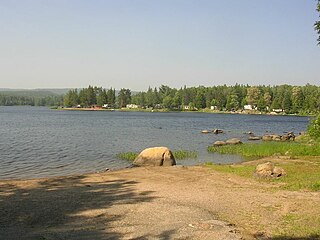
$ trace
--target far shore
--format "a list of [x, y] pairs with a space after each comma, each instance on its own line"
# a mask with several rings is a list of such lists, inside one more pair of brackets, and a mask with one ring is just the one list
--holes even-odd
[[[227, 173], [218, 172], [208, 167], [202, 166], [185, 167], [180, 165], [172, 167], [146, 167], [132, 168], [106, 172], [60, 177], [24, 180], [0, 180], [0, 235], [5, 239], [186, 239], [257, 239], [278, 239], [279, 235], [285, 239], [291, 239], [289, 234], [300, 234], [291, 230], [291, 218], [300, 216], [307, 216], [310, 226], [315, 225], [314, 220], [319, 218], [320, 206], [320, 192], [296, 191], [288, 191], [279, 189], [282, 183], [270, 182], [262, 182]], [[307, 235], [302, 239], [317, 239], [315, 235]], [[255, 162], [269, 161], [274, 159], [268, 158]]]
[[67, 107], [59, 107], [55, 109], [61, 110], [76, 111], [108, 111], [129, 112], [167, 112], [165, 113], [172, 112], [179, 112], [198, 113], [202, 113], [223, 114], [233, 114], [254, 115], [258, 115], [279, 116], [307, 116], [311, 117], [316, 115], [312, 114], [308, 114], [310, 115], [304, 114], [305, 115], [297, 114], [275, 113], [270, 112], [248, 111], [238, 111], [234, 112], [230, 111], [224, 111], [216, 110], [204, 109], [192, 111], [188, 110], [181, 110], [159, 109], [154, 109], [148, 108], [150, 109], [136, 108], [131, 109], [127, 108], [115, 109], [96, 107], [71, 108]]

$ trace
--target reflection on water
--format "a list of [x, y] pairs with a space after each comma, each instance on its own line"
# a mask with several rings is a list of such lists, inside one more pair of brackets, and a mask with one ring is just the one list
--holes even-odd
[[[99, 111], [92, 112], [80, 111], [60, 111], [37, 107], [0, 107], [0, 178], [28, 178], [54, 176], [97, 171], [107, 168], [111, 169], [127, 167], [131, 165], [126, 161], [117, 159], [115, 155], [121, 152], [138, 152], [148, 147], [157, 146], [166, 146], [174, 150], [184, 149], [197, 151], [199, 156], [197, 160], [182, 160], [177, 163], [185, 165], [200, 164], [204, 162], [229, 163], [241, 161], [241, 157], [207, 152], [207, 147], [217, 140], [225, 140], [229, 138], [238, 137], [246, 142], [247, 136], [243, 133], [251, 131], [257, 135], [261, 135], [267, 132], [281, 133], [285, 131], [292, 131], [296, 132], [304, 131], [309, 120], [308, 117], [219, 114], [197, 113], [179, 113], [117, 112]], [[216, 128], [225, 130], [225, 134], [201, 134], [201, 130]]]

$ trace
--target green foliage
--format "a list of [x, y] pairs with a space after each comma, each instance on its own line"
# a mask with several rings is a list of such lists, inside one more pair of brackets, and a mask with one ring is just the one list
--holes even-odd
[[123, 160], [134, 161], [134, 160], [138, 155], [138, 153], [132, 152], [123, 152], [125, 153], [120, 153], [116, 155], [116, 157]]
[[[284, 168], [287, 174], [285, 177], [274, 179], [261, 179], [258, 181], [264, 181], [277, 183], [281, 183], [280, 188], [293, 191], [302, 190], [320, 191], [320, 174], [319, 176], [320, 168], [320, 161], [319, 157], [308, 157], [300, 159], [298, 161], [290, 160], [275, 164], [278, 166]], [[208, 164], [206, 165], [215, 170], [227, 173], [232, 173], [243, 177], [254, 178], [253, 174], [255, 170], [257, 164], [249, 163], [250, 164], [220, 165]]]
[[125, 107], [126, 107], [126, 105], [131, 103], [131, 91], [129, 89], [125, 89], [123, 88], [119, 91], [118, 96], [118, 105], [120, 108]]
[[63, 95], [59, 95], [54, 93], [50, 91], [30, 90], [19, 90], [15, 91], [0, 91], [0, 106], [28, 105], [31, 106], [62, 106], [63, 104]]
[[196, 151], [180, 150], [176, 150], [178, 151], [174, 151], [173, 154], [176, 160], [191, 159], [195, 159], [199, 156], [198, 155]]
[[259, 144], [252, 143], [248, 143], [236, 145], [228, 145], [216, 147], [212, 146], [208, 147], [208, 152], [217, 152], [221, 154], [239, 154], [249, 159], [254, 158], [258, 158], [270, 156], [275, 155], [287, 155], [295, 157], [296, 156], [320, 156], [320, 144], [317, 143], [313, 144], [305, 144], [293, 142], [263, 142]]
[[[314, 27], [316, 31], [318, 34], [318, 45], [320, 45], [320, 21], [316, 21], [314, 25]], [[317, 10], [320, 14], [320, 1], [318, 1], [317, 6]]]
[[319, 113], [318, 117], [317, 117], [312, 121], [308, 127], [308, 133], [310, 136], [311, 137], [317, 140], [320, 140], [320, 115]]
[[114, 89], [105, 90], [105, 89], [90, 86], [77, 92], [77, 90], [70, 90], [65, 96], [64, 100], [65, 106], [75, 106], [79, 104], [85, 107], [96, 105], [101, 106], [106, 103], [114, 108], [116, 103], [119, 108], [124, 107], [128, 104], [134, 103], [142, 109], [147, 108], [166, 108], [172, 110], [182, 110], [186, 109], [191, 110], [209, 108], [212, 106], [216, 106], [218, 110], [241, 111], [244, 105], [250, 104], [255, 106], [261, 111], [266, 112], [273, 109], [284, 109], [285, 113], [309, 114], [314, 114], [320, 112], [320, 103], [318, 100], [320, 97], [320, 87], [308, 84], [305, 86], [292, 86], [288, 85], [272, 86], [252, 86], [235, 84], [234, 86], [221, 86], [205, 87], [203, 86], [195, 87], [175, 89], [168, 86], [162, 85], [158, 88], [153, 88], [149, 87], [147, 91], [133, 94], [129, 89], [121, 89], [116, 97]]

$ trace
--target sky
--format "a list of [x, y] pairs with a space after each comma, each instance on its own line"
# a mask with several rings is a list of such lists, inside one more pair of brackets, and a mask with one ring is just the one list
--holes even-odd
[[316, 43], [317, 35], [313, 28], [314, 22], [319, 19], [315, 0], [137, 0], [0, 0], [0, 88], [80, 88], [94, 85], [106, 88], [128, 88], [135, 91], [146, 90], [149, 86], [156, 87], [163, 85], [179, 88], [185, 86], [210, 86], [227, 84], [272, 85], [289, 84], [293, 85], [320, 84], [320, 46]]

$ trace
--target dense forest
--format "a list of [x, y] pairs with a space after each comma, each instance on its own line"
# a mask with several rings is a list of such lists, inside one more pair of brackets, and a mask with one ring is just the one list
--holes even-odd
[[36, 106], [59, 106], [63, 105], [63, 100], [64, 96], [61, 94], [57, 94], [47, 91], [38, 91], [26, 90], [22, 90], [20, 91], [0, 91], [0, 105], [5, 106], [23, 105]]
[[220, 86], [206, 87], [202, 86], [196, 87], [185, 87], [178, 89], [163, 85], [157, 88], [149, 88], [145, 91], [132, 94], [130, 89], [122, 89], [118, 92], [111, 88], [107, 89], [92, 86], [79, 90], [75, 89], [68, 92], [64, 98], [64, 105], [68, 107], [81, 106], [81, 107], [102, 106], [106, 104], [110, 107], [115, 108], [122, 108], [127, 106], [127, 104], [133, 104], [137, 105], [141, 108], [166, 108], [172, 110], [189, 110], [212, 109], [223, 111], [238, 111], [249, 105], [255, 110], [263, 112], [268, 112], [277, 109], [289, 114], [312, 114], [320, 112], [320, 87], [315, 85], [295, 86], [288, 85], [270, 86], [253, 86], [237, 84], [233, 86], [222, 85]]

